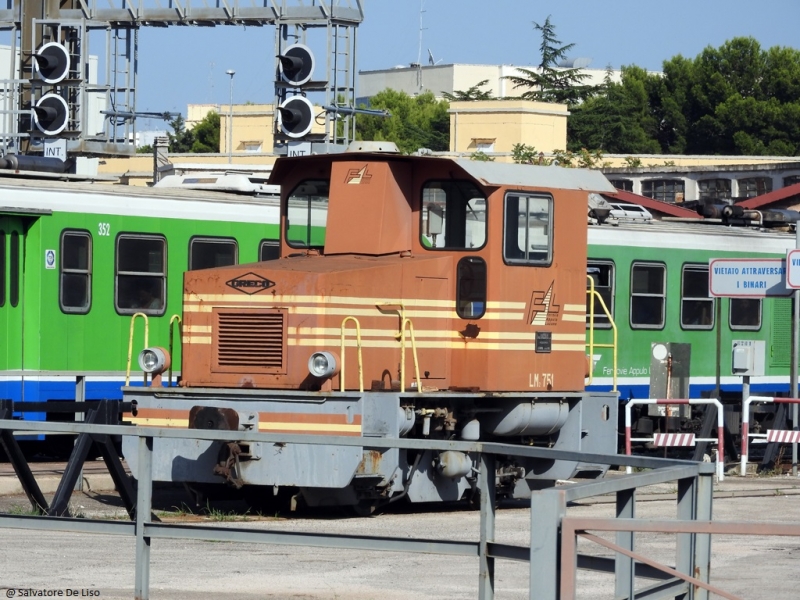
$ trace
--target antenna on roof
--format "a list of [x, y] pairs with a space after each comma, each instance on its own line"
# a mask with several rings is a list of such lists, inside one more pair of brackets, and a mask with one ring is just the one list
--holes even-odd
[[441, 59], [438, 61], [435, 60], [431, 50], [429, 48], [428, 51], [428, 63], [430, 66], [434, 66], [440, 62], [441, 62]]

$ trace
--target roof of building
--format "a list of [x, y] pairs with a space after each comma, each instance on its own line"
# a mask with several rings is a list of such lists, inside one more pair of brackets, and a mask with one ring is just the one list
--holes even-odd
[[612, 201], [619, 201], [637, 204], [650, 210], [670, 216], [675, 217], [702, 219], [702, 217], [696, 212], [671, 203], [661, 201], [631, 193], [623, 190], [617, 189], [615, 193], [611, 194], [603, 192], [603, 195], [607, 197]]
[[771, 192], [754, 197], [736, 204], [747, 209], [756, 209], [768, 206], [773, 203], [800, 195], [800, 183], [796, 183]]

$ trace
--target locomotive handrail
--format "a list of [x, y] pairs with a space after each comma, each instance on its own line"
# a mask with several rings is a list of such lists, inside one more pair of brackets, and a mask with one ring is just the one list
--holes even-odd
[[356, 317], [348, 316], [343, 319], [341, 326], [341, 360], [340, 383], [340, 391], [345, 392], [345, 340], [346, 322], [351, 321], [355, 322], [356, 336], [356, 340], [358, 356], [359, 380], [359, 391], [364, 393], [363, 374], [362, 347], [360, 323]]
[[401, 359], [400, 388], [401, 392], [405, 391], [405, 358], [406, 352], [405, 335], [406, 325], [408, 325], [411, 341], [414, 362], [415, 376], [417, 384], [417, 391], [421, 393], [423, 390], [420, 377], [419, 370], [417, 352], [413, 324], [410, 318], [404, 317], [401, 324], [400, 334], [401, 350]]
[[169, 324], [170, 341], [169, 342], [169, 353], [171, 358], [170, 365], [168, 372], [168, 386], [172, 388], [172, 379], [174, 359], [174, 353], [173, 349], [174, 345], [174, 329], [173, 325], [176, 320], [178, 324], [178, 337], [181, 344], [181, 350], [182, 348], [182, 320], [179, 314], [174, 314], [171, 318]]
[[[144, 346], [146, 349], [149, 345], [148, 341], [149, 339], [149, 324], [147, 315], [141, 312], [137, 312], [132, 315], [130, 329], [127, 361], [125, 385], [127, 387], [130, 383], [130, 379], [132, 355], [134, 330], [136, 318], [141, 316], [144, 320]], [[146, 384], [146, 373], [145, 376], [144, 374]]]
[[[589, 337], [589, 352], [591, 364], [589, 371], [588, 385], [591, 385], [593, 380], [594, 360], [594, 348], [613, 348], [613, 373], [612, 378], [613, 384], [612, 391], [617, 392], [617, 386], [618, 330], [613, 318], [610, 313], [601, 295], [594, 288], [594, 281], [592, 277], [587, 275], [590, 287], [587, 293], [591, 299], [589, 304], [590, 308], [589, 314], [590, 318]], [[594, 302], [595, 296], [599, 300], [612, 328], [613, 336], [613, 344], [594, 344]]]

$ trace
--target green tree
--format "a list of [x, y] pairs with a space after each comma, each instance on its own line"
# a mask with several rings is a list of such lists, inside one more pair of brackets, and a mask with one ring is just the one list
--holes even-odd
[[356, 124], [356, 140], [393, 141], [401, 152], [408, 154], [424, 147], [434, 151], [444, 151], [448, 149], [450, 134], [449, 105], [447, 101], [438, 101], [432, 93], [428, 92], [412, 97], [403, 92], [388, 89], [380, 92], [371, 98], [369, 108], [389, 110], [390, 116], [386, 117], [367, 115], [359, 115]]
[[576, 44], [562, 44], [555, 34], [555, 27], [548, 16], [543, 24], [534, 22], [534, 27], [541, 35], [540, 51], [541, 59], [537, 70], [518, 68], [523, 76], [510, 76], [504, 77], [514, 84], [514, 88], [527, 88], [521, 97], [525, 99], [547, 102], [564, 103], [572, 105], [582, 101], [594, 94], [597, 90], [596, 86], [587, 85], [583, 82], [589, 76], [576, 68], [558, 68], [559, 62], [567, 58], [567, 54]]
[[194, 138], [190, 152], [195, 153], [215, 153], [220, 152], [220, 117], [217, 112], [213, 111], [209, 113], [193, 128], [192, 133]]
[[194, 141], [194, 137], [191, 131], [186, 129], [183, 117], [180, 114], [168, 124], [173, 128], [173, 133], [168, 133], [169, 143], [169, 153], [186, 153], [190, 152]]
[[493, 99], [491, 90], [481, 90], [480, 88], [484, 86], [488, 83], [488, 78], [479, 82], [465, 91], [455, 90], [452, 94], [447, 92], [441, 92], [442, 96], [445, 100], [452, 101], [466, 101], [489, 100]]
[[153, 146], [148, 144], [139, 147], [136, 149], [136, 153], [139, 154], [152, 154], [153, 152]]

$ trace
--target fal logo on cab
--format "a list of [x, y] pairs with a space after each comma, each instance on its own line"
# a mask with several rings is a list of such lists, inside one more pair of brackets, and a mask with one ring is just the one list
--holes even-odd
[[275, 286], [275, 282], [251, 272], [227, 281], [226, 285], [238, 291], [251, 295], [255, 294]]

